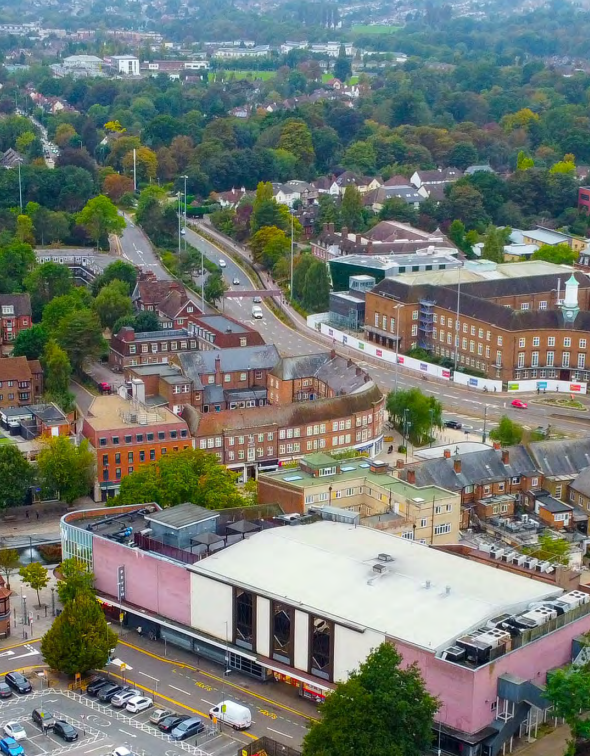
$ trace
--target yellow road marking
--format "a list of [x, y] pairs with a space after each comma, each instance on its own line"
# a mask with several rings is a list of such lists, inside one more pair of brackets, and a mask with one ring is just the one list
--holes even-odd
[[249, 690], [190, 665], [180, 662], [172, 661], [140, 648], [130, 643], [123, 641], [119, 641], [120, 644], [127, 646], [141, 653], [143, 653], [157, 660], [173, 665], [173, 666], [191, 670], [216, 681], [228, 687], [238, 690], [244, 694], [251, 696], [303, 718], [311, 720], [318, 720], [319, 718], [304, 713], [279, 702], [273, 700]]
[[[198, 714], [204, 718], [209, 720], [209, 714], [186, 705], [174, 699], [152, 689], [135, 682], [133, 682], [133, 686], [151, 694], [156, 697], [174, 705], [185, 709], [191, 712]], [[113, 673], [109, 674], [115, 678], [123, 681], [128, 684], [130, 683], [130, 679]], [[253, 735], [244, 731], [241, 731], [242, 734], [254, 740], [258, 740], [258, 736]]]

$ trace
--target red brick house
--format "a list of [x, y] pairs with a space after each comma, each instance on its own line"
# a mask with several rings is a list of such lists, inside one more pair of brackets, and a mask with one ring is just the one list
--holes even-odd
[[18, 407], [32, 404], [43, 394], [43, 371], [39, 360], [28, 360], [24, 357], [0, 358], [0, 407]]
[[1, 315], [0, 328], [0, 340], [2, 344], [9, 344], [14, 341], [20, 331], [30, 328], [32, 324], [31, 305], [29, 293], [21, 294], [4, 294], [0, 295], [0, 311]]

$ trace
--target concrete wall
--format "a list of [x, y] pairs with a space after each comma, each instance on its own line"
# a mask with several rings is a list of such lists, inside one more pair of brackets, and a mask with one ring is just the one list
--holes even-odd
[[365, 660], [371, 651], [375, 649], [385, 641], [385, 635], [370, 630], [360, 633], [339, 625], [335, 625], [334, 652], [334, 682], [346, 680], [352, 671], [358, 668], [360, 663]]
[[190, 599], [187, 591], [186, 601], [191, 603], [190, 623], [194, 628], [224, 641], [228, 638], [231, 642], [233, 634], [233, 591], [231, 586], [222, 583], [191, 572], [190, 579]]
[[153, 612], [183, 624], [190, 624], [190, 576], [185, 567], [136, 549], [132, 549], [96, 535], [93, 539], [93, 568], [97, 590], [114, 597], [118, 596], [117, 585], [117, 568], [125, 565], [126, 585], [125, 601], [142, 607], [148, 612]]

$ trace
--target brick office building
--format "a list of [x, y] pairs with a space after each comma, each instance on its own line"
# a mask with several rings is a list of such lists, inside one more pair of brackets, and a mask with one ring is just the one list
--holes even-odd
[[[473, 277], [469, 271], [445, 271], [428, 274], [408, 274], [395, 280], [385, 279], [366, 295], [365, 332], [368, 340], [394, 350], [399, 340], [399, 352], [405, 353], [421, 346], [441, 358], [454, 359], [456, 350], [458, 366], [475, 368], [490, 378], [507, 381], [513, 379], [557, 378], [563, 380], [588, 380], [590, 376], [588, 353], [590, 322], [590, 279], [582, 272], [550, 264], [512, 263], [510, 273], [497, 278]], [[531, 266], [520, 269], [526, 274], [519, 276], [518, 266]], [[508, 266], [498, 265], [497, 272]]]
[[39, 360], [28, 360], [24, 357], [11, 357], [0, 359], [0, 407], [20, 407], [32, 404], [43, 394], [43, 371]]
[[94, 494], [97, 501], [117, 495], [122, 478], [141, 466], [157, 460], [164, 454], [194, 448], [186, 422], [165, 407], [147, 407], [139, 390], [131, 399], [125, 399], [116, 394], [95, 397], [83, 422], [82, 434], [89, 442], [97, 454], [97, 480]]

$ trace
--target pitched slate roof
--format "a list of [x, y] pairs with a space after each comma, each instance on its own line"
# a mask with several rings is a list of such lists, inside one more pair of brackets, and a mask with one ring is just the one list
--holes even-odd
[[570, 488], [581, 494], [585, 496], [590, 496], [590, 466], [588, 466], [579, 473], [576, 477], [570, 484]]
[[0, 306], [12, 306], [14, 309], [14, 317], [31, 316], [31, 308], [30, 295], [27, 293], [23, 293], [19, 294], [0, 294]]
[[[466, 486], [505, 479], [535, 472], [536, 468], [533, 460], [523, 445], [505, 448], [509, 455], [508, 465], [502, 462], [502, 451], [491, 449], [464, 454], [427, 460], [410, 468], [415, 471], [415, 481], [418, 486], [436, 485], [454, 491], [459, 491]], [[461, 461], [461, 472], [455, 473], [454, 464], [457, 459]], [[407, 480], [407, 468], [399, 472], [402, 479]]]
[[279, 353], [274, 345], [264, 345], [262, 346], [239, 347], [217, 350], [205, 350], [192, 352], [180, 353], [175, 356], [185, 376], [197, 384], [200, 382], [200, 375], [215, 373], [217, 359], [220, 359], [220, 368], [222, 372], [233, 372], [243, 370], [256, 370], [271, 369], [279, 360]]
[[535, 442], [529, 445], [531, 455], [538, 469], [547, 477], [565, 477], [576, 478], [581, 471], [590, 466], [590, 436], [573, 440], [562, 440]]

